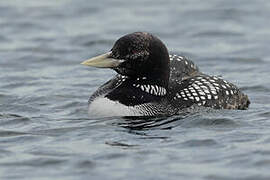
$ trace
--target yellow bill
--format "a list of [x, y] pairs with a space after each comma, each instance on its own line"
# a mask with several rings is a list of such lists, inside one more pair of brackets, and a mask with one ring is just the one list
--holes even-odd
[[109, 52], [104, 54], [103, 54], [92, 58], [84, 61], [81, 64], [88, 66], [90, 66], [100, 68], [112, 68], [116, 67], [121, 63], [124, 61], [122, 60], [111, 58], [110, 59], [111, 52]]

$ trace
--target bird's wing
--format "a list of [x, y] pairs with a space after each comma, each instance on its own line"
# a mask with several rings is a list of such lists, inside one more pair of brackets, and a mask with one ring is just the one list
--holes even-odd
[[209, 76], [201, 73], [201, 74], [185, 79], [180, 82], [175, 81], [169, 85], [170, 98], [174, 101], [176, 105], [182, 107], [189, 106], [195, 104], [202, 106], [210, 107], [220, 109], [246, 109], [250, 103], [248, 97], [239, 90], [236, 86], [231, 83], [227, 82], [227, 81], [215, 76]]

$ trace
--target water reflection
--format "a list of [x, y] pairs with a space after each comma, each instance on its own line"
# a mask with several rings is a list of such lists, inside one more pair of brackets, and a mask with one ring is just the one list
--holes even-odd
[[116, 123], [117, 125], [123, 127], [123, 128], [127, 128], [131, 130], [143, 130], [158, 129], [162, 130], [171, 129], [179, 125], [184, 118], [188, 115], [186, 114], [180, 114], [182, 115], [167, 117], [168, 116], [154, 117], [139, 116], [135, 117], [126, 117], [122, 118], [119, 122]]
[[112, 124], [131, 130], [134, 130], [138, 133], [143, 133], [137, 131], [158, 130], [169, 130], [177, 127], [186, 128], [218, 128], [218, 129], [222, 127], [223, 130], [228, 130], [236, 128], [240, 126], [247, 126], [248, 124], [234, 117], [234, 114], [236, 117], [240, 113], [245, 113], [241, 111], [218, 110], [205, 108], [206, 109], [202, 109], [192, 112], [184, 112], [178, 115], [169, 117], [165, 116], [159, 117], [146, 117], [142, 116], [138, 117], [123, 117], [113, 122]]

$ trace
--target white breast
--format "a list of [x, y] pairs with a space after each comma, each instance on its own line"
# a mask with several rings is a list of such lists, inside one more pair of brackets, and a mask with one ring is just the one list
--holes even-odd
[[89, 107], [88, 112], [90, 117], [103, 117], [122, 116], [140, 116], [142, 115], [136, 107], [133, 107], [124, 105], [117, 101], [113, 101], [105, 97], [99, 97], [95, 99], [89, 104]]

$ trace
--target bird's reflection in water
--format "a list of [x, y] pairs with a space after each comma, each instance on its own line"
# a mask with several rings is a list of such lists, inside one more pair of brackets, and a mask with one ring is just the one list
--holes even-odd
[[217, 110], [209, 108], [199, 107], [195, 107], [192, 109], [188, 109], [177, 115], [173, 116], [148, 117], [146, 116], [124, 117], [113, 123], [121, 127], [126, 128], [130, 130], [142, 131], [147, 130], [166, 130], [174, 128], [178, 126], [187, 127], [197, 127], [204, 126], [219, 127], [221, 126], [232, 127], [232, 128], [236, 126], [235, 120], [229, 116], [230, 117], [226, 118], [228, 111]]
[[172, 117], [164, 116], [157, 117], [141, 116], [125, 117], [120, 121], [116, 122], [117, 125], [131, 130], [148, 130], [157, 129], [162, 130], [171, 129], [181, 124], [181, 120], [182, 120], [188, 115], [185, 113], [182, 114], [177, 116], [170, 116]]

